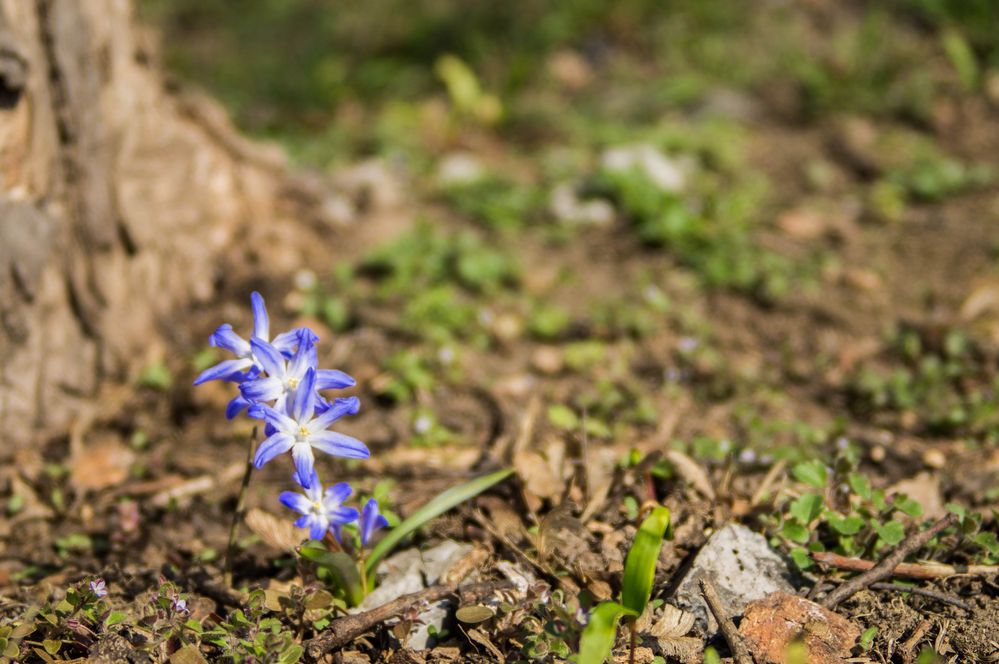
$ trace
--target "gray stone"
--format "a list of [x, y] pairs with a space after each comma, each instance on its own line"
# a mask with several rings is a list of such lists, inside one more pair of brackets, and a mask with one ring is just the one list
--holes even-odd
[[[407, 549], [385, 560], [379, 567], [377, 573], [379, 584], [353, 612], [359, 613], [379, 607], [404, 595], [420, 591], [438, 581], [448, 569], [472, 551], [473, 546], [450, 541], [446, 541], [428, 550]], [[444, 600], [430, 606], [420, 613], [404, 645], [411, 650], [422, 650], [427, 648], [431, 626], [440, 632], [450, 609], [450, 601]]]
[[732, 616], [740, 615], [749, 603], [763, 598], [776, 591], [794, 593], [797, 576], [780, 555], [769, 547], [765, 537], [740, 524], [729, 524], [712, 535], [693, 561], [676, 590], [674, 600], [675, 605], [695, 615], [698, 627], [710, 635], [717, 633], [718, 625], [704, 603], [697, 579], [703, 574], [714, 582], [723, 603]]

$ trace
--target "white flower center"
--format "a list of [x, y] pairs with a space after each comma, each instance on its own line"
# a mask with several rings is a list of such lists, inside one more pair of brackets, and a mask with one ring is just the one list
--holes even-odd
[[307, 440], [311, 433], [307, 426], [303, 425], [300, 425], [296, 434], [296, 438], [299, 442], [303, 442]]

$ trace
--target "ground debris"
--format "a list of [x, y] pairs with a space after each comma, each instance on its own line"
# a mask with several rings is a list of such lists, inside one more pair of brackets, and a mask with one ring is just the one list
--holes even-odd
[[809, 664], [831, 664], [844, 661], [860, 634], [860, 629], [844, 618], [804, 598], [782, 592], [776, 592], [747, 606], [738, 630], [758, 663], [781, 664], [786, 661], [788, 645], [800, 639], [806, 648]]

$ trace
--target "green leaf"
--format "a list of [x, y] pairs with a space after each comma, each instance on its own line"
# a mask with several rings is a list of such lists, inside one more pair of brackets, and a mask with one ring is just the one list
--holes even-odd
[[804, 526], [796, 522], [788, 521], [784, 525], [781, 531], [782, 536], [794, 542], [804, 544], [808, 542], [810, 538], [810, 531]]
[[833, 513], [829, 513], [826, 517], [830, 527], [842, 535], [853, 535], [859, 532], [863, 528], [864, 522], [860, 517], [854, 516], [841, 517], [840, 515]]
[[800, 547], [791, 550], [790, 555], [797, 567], [802, 570], [808, 569], [809, 567], [813, 566], [814, 562], [806, 549]]
[[913, 517], [918, 517], [923, 515], [923, 509], [919, 502], [905, 495], [901, 495], [895, 497], [892, 503], [893, 507], [906, 514]]
[[106, 618], [104, 623], [106, 627], [109, 627], [120, 623], [124, 621], [127, 617], [125, 613], [120, 611], [113, 611]]
[[865, 500], [870, 500], [872, 496], [872, 490], [869, 480], [863, 475], [856, 473], [850, 473], [848, 477], [849, 484], [853, 492]]
[[505, 479], [513, 473], [513, 469], [504, 469], [475, 479], [469, 482], [447, 490], [437, 496], [421, 507], [408, 518], [387, 533], [374, 548], [365, 562], [365, 569], [369, 574], [373, 572], [382, 558], [407, 536], [434, 518], [477, 495]]
[[703, 664], [721, 664], [721, 659], [717, 651], [714, 647], [709, 646], [705, 650], [703, 654]]
[[556, 426], [568, 430], [574, 430], [578, 428], [579, 424], [579, 420], [575, 412], [566, 406], [561, 404], [556, 404], [549, 407], [547, 414], [549, 421]]
[[579, 653], [577, 659], [578, 664], [603, 664], [610, 653], [615, 643], [618, 623], [622, 617], [627, 616], [637, 618], [639, 614], [628, 608], [615, 602], [605, 602], [600, 604], [592, 610], [587, 624], [581, 636]]
[[670, 530], [670, 511], [664, 507], [657, 507], [642, 523], [626, 558], [622, 586], [622, 604], [639, 615], [643, 613], [651, 593], [656, 568], [662, 543], [664, 537], [672, 537]]
[[826, 486], [828, 477], [825, 465], [818, 459], [813, 461], [800, 463], [792, 468], [792, 474], [796, 479], [817, 489], [822, 489]]
[[874, 638], [878, 632], [878, 628], [876, 625], [865, 630], [861, 635], [858, 642], [860, 647], [863, 651], [868, 651], [872, 646]]
[[364, 599], [365, 593], [357, 562], [344, 552], [332, 552], [321, 546], [309, 543], [299, 548], [299, 554], [304, 558], [314, 562], [319, 566], [329, 571], [334, 578], [336, 585], [345, 592], [348, 603], [352, 606], [357, 606]]
[[801, 496], [792, 503], [789, 509], [791, 515], [802, 525], [807, 525], [821, 513], [823, 506], [823, 498], [816, 494], [807, 493]]
[[62, 645], [62, 641], [54, 639], [47, 639], [42, 642], [42, 645], [45, 651], [46, 652], [51, 655], [56, 655], [60, 650]]
[[894, 521], [890, 521], [882, 525], [876, 522], [872, 522], [872, 526], [878, 535], [880, 539], [890, 546], [894, 546], [903, 540], [905, 536], [904, 526], [900, 522]]

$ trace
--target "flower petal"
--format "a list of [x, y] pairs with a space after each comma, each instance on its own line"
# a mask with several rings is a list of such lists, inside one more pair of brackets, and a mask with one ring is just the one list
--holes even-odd
[[254, 321], [253, 335], [265, 341], [269, 339], [269, 319], [264, 300], [258, 292], [255, 291], [251, 293], [251, 306], [253, 311]]
[[341, 389], [354, 386], [356, 383], [355, 379], [343, 372], [338, 370], [318, 370], [316, 390], [337, 389]]
[[220, 347], [233, 353], [238, 357], [242, 358], [248, 355], [251, 350], [250, 344], [240, 336], [234, 332], [231, 324], [223, 324], [210, 336], [209, 343], [214, 347]]
[[314, 540], [322, 540], [329, 526], [329, 524], [327, 520], [320, 517], [314, 517], [310, 529], [310, 538]]
[[291, 435], [297, 432], [297, 424], [290, 418], [286, 415], [267, 405], [262, 403], [255, 403], [248, 409], [248, 415], [255, 419], [262, 419], [276, 430]]
[[290, 491], [284, 491], [279, 496], [279, 501], [285, 506], [302, 514], [308, 514], [311, 509], [311, 502], [302, 494]]
[[251, 405], [253, 403], [239, 394], [232, 399], [228, 403], [225, 414], [226, 418], [230, 420], [235, 418], [240, 413]]
[[194, 382], [194, 385], [199, 385], [210, 380], [225, 379], [234, 374], [248, 368], [253, 364], [251, 360], [247, 359], [234, 359], [223, 361], [203, 371]]
[[350, 523], [357, 520], [360, 517], [358, 512], [355, 508], [341, 507], [327, 512], [327, 517], [331, 523], [332, 522], [342, 524]]
[[281, 378], [285, 376], [285, 361], [281, 353], [268, 342], [257, 337], [252, 337], [250, 342], [253, 353], [256, 358], [265, 372], [272, 377]]
[[380, 514], [378, 504], [376, 500], [372, 498], [365, 504], [360, 518], [359, 527], [362, 546], [367, 546], [373, 534], [378, 530], [388, 525], [388, 522], [385, 516]]
[[343, 503], [348, 499], [352, 492], [351, 486], [346, 482], [340, 482], [326, 489], [323, 501], [324, 505], [331, 509]]
[[370, 455], [369, 450], [363, 442], [347, 435], [331, 431], [321, 431], [311, 435], [309, 439], [311, 446], [328, 454], [346, 458], [367, 459]]
[[293, 400], [291, 404], [290, 413], [292, 419], [299, 423], [308, 422], [312, 420], [315, 404], [315, 399], [316, 395], [315, 388], [316, 371], [310, 367], [305, 373], [304, 377], [295, 390]]
[[279, 378], [267, 377], [246, 381], [240, 384], [240, 390], [243, 396], [250, 401], [272, 401], [279, 398], [283, 393], [284, 389], [282, 383]]
[[359, 410], [360, 406], [360, 401], [357, 397], [337, 398], [330, 407], [315, 418], [307, 425], [310, 431], [314, 433], [327, 429], [332, 423], [344, 416], [356, 414]]
[[291, 447], [293, 459], [298, 476], [300, 482], [308, 477], [309, 485], [303, 484], [304, 488], [309, 489], [312, 485], [311, 483], [316, 475], [314, 466], [315, 462], [314, 455], [310, 446], [304, 443], [296, 443]]
[[279, 432], [269, 437], [262, 442], [255, 455], [254, 460], [254, 466], [259, 469], [264, 465], [277, 456], [286, 452], [294, 446], [294, 437], [283, 432]]
[[301, 343], [293, 357], [289, 362], [287, 370], [289, 376], [294, 377], [301, 378], [309, 368], [315, 369], [317, 365], [317, 361], [315, 344], [310, 341]]
[[307, 528], [312, 520], [312, 515], [303, 515], [297, 519], [294, 523], [295, 527], [300, 528]]

